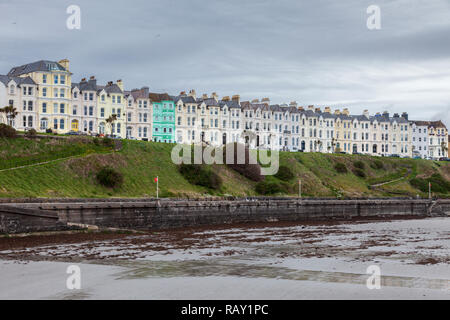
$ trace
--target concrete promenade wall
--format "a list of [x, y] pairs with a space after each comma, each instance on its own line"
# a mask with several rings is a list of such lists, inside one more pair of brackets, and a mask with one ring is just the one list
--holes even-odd
[[[168, 199], [152, 200], [136, 199], [132, 200], [122, 199], [114, 199], [114, 201], [96, 200], [73, 200], [69, 202], [58, 201], [32, 202], [0, 203], [0, 218], [5, 220], [6, 215], [2, 213], [2, 206], [16, 207], [45, 213], [54, 212], [58, 217], [57, 221], [60, 226], [69, 222], [104, 227], [157, 230], [158, 229], [250, 222], [289, 221], [342, 219], [373, 217], [426, 216], [435, 211], [441, 214], [450, 214], [450, 200], [440, 200], [432, 202], [428, 200], [394, 199], [344, 200], [303, 200], [288, 198], [279, 199], [269, 198], [257, 199], [213, 200], [194, 200]], [[27, 228], [16, 228], [12, 230], [32, 229], [33, 222], [22, 216], [18, 224], [23, 223]], [[45, 229], [40, 224], [36, 222], [39, 230]], [[3, 227], [0, 232], [8, 232], [7, 227]], [[47, 226], [51, 229], [58, 227], [51, 226], [54, 221]]]
[[12, 206], [4, 206], [0, 206], [0, 233], [24, 233], [46, 231], [55, 231], [64, 230], [69, 228], [66, 223], [59, 220], [58, 213], [53, 211], [45, 212], [41, 210], [31, 209]]

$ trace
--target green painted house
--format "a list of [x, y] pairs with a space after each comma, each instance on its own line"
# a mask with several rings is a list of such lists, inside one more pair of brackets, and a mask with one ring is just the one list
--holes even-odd
[[152, 127], [152, 141], [158, 142], [175, 143], [175, 104], [172, 98], [167, 94], [150, 93], [149, 97], [152, 103], [153, 116], [152, 119], [153, 124]]

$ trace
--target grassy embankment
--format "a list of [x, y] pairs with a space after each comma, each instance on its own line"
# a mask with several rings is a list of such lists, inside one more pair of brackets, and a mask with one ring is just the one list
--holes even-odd
[[[171, 162], [170, 154], [173, 144], [156, 143], [137, 141], [124, 141], [122, 149], [116, 152], [101, 144], [96, 144], [92, 138], [76, 139], [17, 139], [0, 139], [0, 169], [74, 156], [74, 158], [14, 170], [0, 171], [0, 197], [155, 197], [156, 186], [153, 178], [159, 176], [160, 197], [195, 197], [207, 195], [233, 195], [237, 196], [258, 195], [255, 190], [256, 182], [250, 180], [224, 165], [214, 165], [213, 170], [221, 177], [222, 185], [218, 191], [190, 184], [180, 173], [176, 165]], [[382, 197], [427, 195], [422, 184], [433, 175], [438, 184], [448, 184], [450, 180], [450, 163], [410, 159], [384, 158], [356, 155], [281, 152], [280, 157], [280, 164], [291, 169], [293, 176], [285, 182], [274, 176], [267, 176], [265, 181], [280, 184], [282, 191], [279, 195], [297, 196], [298, 192], [298, 180], [301, 179], [303, 196], [312, 197]], [[98, 184], [95, 177], [99, 169], [104, 166], [111, 166], [123, 174], [123, 185], [117, 189], [106, 188]], [[347, 169], [347, 173], [339, 173], [336, 167], [336, 163], [343, 163]], [[448, 196], [450, 191], [440, 188], [438, 196]], [[375, 187], [369, 186], [397, 179], [401, 180]], [[415, 177], [417, 183], [410, 183]]]

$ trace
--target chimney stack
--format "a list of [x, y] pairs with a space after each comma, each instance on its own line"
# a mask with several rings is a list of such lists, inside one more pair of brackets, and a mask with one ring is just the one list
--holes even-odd
[[297, 107], [297, 102], [295, 101], [291, 101], [289, 105], [291, 107]]
[[213, 98], [217, 101], [218, 100], [218, 96], [216, 92], [214, 92], [211, 94], [211, 98]]
[[86, 78], [82, 78], [81, 81], [82, 82], [86, 82]]
[[192, 88], [189, 92], [189, 96], [194, 97], [192, 98], [196, 99], [196, 91], [193, 89]]
[[342, 112], [343, 114], [348, 116], [349, 115], [349, 111], [348, 108], [344, 108]]
[[335, 114], [336, 115], [340, 115], [341, 114], [339, 109], [335, 109], [334, 115]]
[[58, 62], [61, 66], [63, 66], [66, 71], [69, 71], [69, 64], [70, 64], [68, 59], [63, 59]]
[[118, 81], [117, 79], [117, 84], [122, 91], [124, 90], [123, 85], [123, 83], [121, 79], [119, 79]]
[[327, 113], [331, 113], [331, 108], [327, 106], [326, 108], [325, 106], [324, 112]]
[[230, 97], [228, 96], [224, 96], [222, 99], [222, 101], [230, 101]]
[[259, 99], [254, 99], [250, 102], [253, 103], [259, 103]]
[[408, 120], [408, 113], [407, 112], [403, 112], [402, 114], [402, 118], [405, 118], [403, 119]]
[[202, 97], [204, 99], [208, 99], [208, 95], [207, 94], [203, 94]]
[[367, 118], [369, 118], [369, 112], [367, 109], [363, 111], [363, 115]]
[[232, 97], [232, 101], [237, 102], [239, 105], [240, 101], [240, 95], [233, 95]]
[[269, 105], [270, 105], [270, 99], [267, 97], [265, 97], [261, 99], [261, 102], [266, 104]]
[[314, 110], [314, 105], [309, 105], [308, 108], [308, 110]]

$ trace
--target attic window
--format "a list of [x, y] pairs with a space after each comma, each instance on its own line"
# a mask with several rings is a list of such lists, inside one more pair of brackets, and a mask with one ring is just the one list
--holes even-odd
[[56, 64], [52, 63], [48, 63], [46, 66], [48, 70], [58, 70], [58, 68]]

